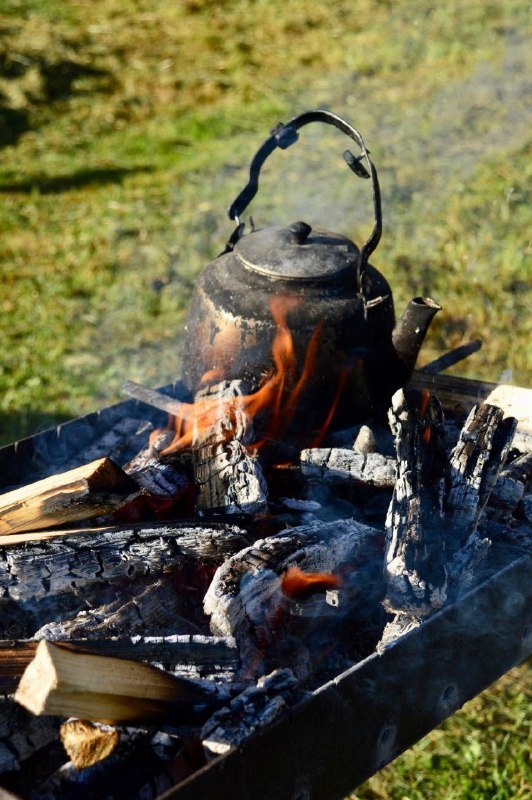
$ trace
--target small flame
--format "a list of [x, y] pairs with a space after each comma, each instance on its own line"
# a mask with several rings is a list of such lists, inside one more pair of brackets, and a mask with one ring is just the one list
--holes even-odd
[[[323, 323], [317, 325], [309, 340], [301, 373], [298, 378], [298, 367], [292, 335], [286, 321], [287, 314], [301, 302], [300, 298], [293, 296], [275, 296], [270, 302], [270, 310], [277, 329], [272, 346], [273, 367], [255, 393], [226, 399], [210, 396], [198, 399], [195, 403], [182, 403], [179, 416], [174, 419], [175, 437], [169, 446], [163, 451], [163, 455], [191, 448], [194, 437], [201, 436], [201, 431], [206, 431], [221, 417], [228, 419], [236, 428], [236, 418], [240, 411], [252, 419], [264, 412], [268, 412], [268, 425], [262, 439], [253, 443], [250, 449], [258, 450], [271, 440], [281, 438], [292, 422], [304, 391], [315, 369]], [[333, 418], [348, 372], [341, 374], [335, 400], [319, 435], [321, 441]], [[205, 385], [223, 377], [219, 369], [211, 369], [203, 376], [201, 383]], [[224, 434], [229, 438], [235, 433], [230, 427]]]
[[425, 388], [421, 390], [421, 396], [419, 408], [419, 417], [421, 418], [421, 422], [424, 428], [423, 430], [422, 437], [425, 444], [428, 445], [431, 438], [431, 425], [430, 420], [424, 419], [429, 407], [431, 396], [430, 391]]
[[281, 585], [282, 592], [288, 597], [298, 600], [308, 599], [313, 594], [325, 591], [329, 589], [336, 588], [340, 585], [340, 581], [337, 575], [330, 573], [305, 573], [296, 566], [292, 566], [284, 574], [282, 578]]

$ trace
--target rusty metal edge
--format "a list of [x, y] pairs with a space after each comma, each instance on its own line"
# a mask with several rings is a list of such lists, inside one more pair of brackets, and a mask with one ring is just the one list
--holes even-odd
[[339, 800], [412, 745], [530, 653], [532, 637], [532, 558], [514, 553], [509, 563], [449, 607], [441, 610], [416, 630], [404, 636], [382, 654], [374, 654], [319, 689], [284, 718], [249, 738], [244, 744], [217, 759], [161, 796], [158, 800], [189, 800], [203, 798], [216, 800]]

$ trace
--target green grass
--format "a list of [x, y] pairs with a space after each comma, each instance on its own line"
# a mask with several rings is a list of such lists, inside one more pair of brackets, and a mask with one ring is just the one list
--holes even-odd
[[[531, 385], [528, 201], [530, 178], [530, 115], [526, 97], [529, 56], [530, 14], [525, 0], [455, 2], [354, 0], [322, 4], [304, 0], [225, 0], [98, 0], [3, 0], [0, 19], [0, 442], [6, 442], [119, 399], [124, 378], [156, 385], [179, 375], [184, 322], [192, 284], [202, 265], [219, 252], [232, 229], [225, 211], [244, 183], [251, 157], [274, 124], [310, 107], [325, 106], [349, 119], [363, 133], [380, 173], [383, 194], [384, 236], [372, 261], [390, 280], [399, 310], [413, 294], [430, 294], [445, 307], [432, 326], [420, 360], [424, 362], [471, 338], [483, 338], [483, 350], [454, 371], [473, 377]], [[525, 674], [523, 669], [481, 697], [358, 792], [360, 798], [505, 798], [526, 796], [522, 714]], [[362, 240], [370, 228], [370, 197], [340, 161], [346, 141], [335, 132], [310, 125], [296, 147], [270, 158], [252, 212], [259, 226], [302, 218]]]

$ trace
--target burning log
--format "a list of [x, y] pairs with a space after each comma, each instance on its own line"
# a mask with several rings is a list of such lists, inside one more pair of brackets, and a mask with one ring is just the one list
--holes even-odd
[[111, 723], [151, 720], [205, 714], [205, 707], [211, 708], [227, 696], [213, 685], [175, 676], [140, 662], [72, 651], [42, 640], [38, 645], [34, 658], [25, 670], [15, 694], [15, 700], [36, 715], [75, 716], [82, 719]]
[[[346, 620], [355, 627], [359, 621], [357, 606], [363, 605], [371, 621], [365, 623], [369, 630], [374, 623], [371, 616], [385, 593], [382, 578], [382, 533], [353, 520], [341, 520], [332, 522], [318, 522], [283, 531], [276, 535], [256, 542], [226, 561], [217, 571], [204, 600], [204, 610], [211, 618], [211, 629], [215, 634], [234, 635], [241, 650], [243, 664], [248, 664], [248, 673], [261, 674], [268, 665], [290, 666], [298, 677], [308, 677], [313, 668], [313, 658], [320, 660], [320, 650], [331, 650], [330, 643], [342, 641], [337, 629]], [[298, 568], [304, 582], [309, 584], [304, 598], [288, 591], [287, 573], [294, 567]], [[315, 652], [303, 642], [304, 636], [314, 636], [327, 640]], [[326, 592], [327, 587], [338, 587], [328, 596]]]
[[[176, 634], [163, 637], [157, 636], [136, 636], [128, 638], [84, 639], [71, 638], [54, 642], [64, 648], [96, 655], [101, 655], [144, 662], [179, 676], [212, 681], [225, 680], [232, 683], [240, 662], [235, 640], [229, 637], [221, 637], [198, 635], [182, 635]], [[24, 671], [34, 657], [39, 642], [32, 640], [18, 641], [0, 640], [0, 694], [9, 694], [14, 692]]]
[[[241, 381], [222, 382], [198, 392], [195, 397], [195, 405], [200, 410], [195, 420], [192, 443], [195, 480], [198, 491], [197, 502], [197, 511], [200, 516], [213, 513], [232, 514], [253, 514], [263, 510], [266, 506], [267, 488], [258, 460], [250, 455], [245, 446], [252, 434], [251, 421], [239, 405], [238, 400], [243, 395]], [[201, 409], [204, 405], [208, 410], [206, 422], [202, 418]]]
[[[94, 764], [79, 768], [72, 762], [64, 763], [57, 771], [49, 770], [46, 779], [31, 783], [29, 797], [41, 800], [90, 800], [94, 798], [106, 797], [110, 800], [127, 797], [154, 800], [173, 786], [180, 776], [188, 773], [175, 766], [183, 750], [183, 742], [177, 737], [148, 729], [120, 728], [119, 740], [114, 751], [104, 759]], [[90, 723], [83, 722], [84, 727]]]
[[395, 459], [373, 452], [363, 452], [341, 448], [313, 448], [302, 450], [301, 455], [301, 468], [304, 475], [318, 478], [327, 483], [346, 482], [381, 488], [394, 488], [396, 477], [396, 470]]
[[416, 617], [425, 617], [445, 603], [447, 596], [446, 554], [443, 527], [443, 501], [445, 490], [446, 464], [443, 442], [443, 412], [437, 399], [427, 393], [399, 390], [393, 397], [389, 416], [390, 426], [394, 434], [397, 452], [397, 481], [386, 521], [386, 540], [385, 573], [388, 584], [387, 609]]
[[110, 459], [103, 458], [61, 474], [52, 476], [4, 494], [0, 496], [0, 534], [9, 535], [19, 532], [47, 528], [100, 515], [115, 510], [139, 494], [139, 485], [128, 476]]

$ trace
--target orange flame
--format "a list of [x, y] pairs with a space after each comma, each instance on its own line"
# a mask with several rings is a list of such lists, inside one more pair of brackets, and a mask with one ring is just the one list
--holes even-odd
[[340, 585], [340, 581], [337, 575], [330, 573], [305, 573], [296, 566], [292, 566], [284, 574], [282, 578], [281, 585], [282, 592], [288, 597], [298, 600], [308, 599], [313, 594], [326, 591], [327, 589], [336, 588]]
[[[301, 302], [300, 298], [293, 296], [275, 296], [270, 302], [271, 313], [276, 326], [276, 332], [272, 346], [273, 367], [255, 393], [225, 399], [212, 396], [197, 399], [195, 403], [182, 403], [179, 416], [174, 419], [175, 438], [162, 453], [166, 454], [191, 448], [194, 438], [210, 428], [218, 419], [223, 418], [235, 425], [238, 413], [242, 412], [251, 418], [263, 412], [268, 412], [268, 425], [262, 439], [253, 443], [252, 448], [257, 451], [270, 440], [281, 438], [292, 422], [304, 391], [315, 369], [323, 323], [317, 325], [309, 340], [301, 373], [298, 378], [298, 367], [292, 335], [286, 321], [287, 313]], [[320, 442], [331, 422], [348, 375], [348, 370], [341, 373], [338, 387], [332, 407], [319, 434]], [[207, 384], [222, 377], [218, 369], [211, 369], [203, 376], [201, 384]], [[228, 439], [235, 433], [230, 427], [224, 433]]]

